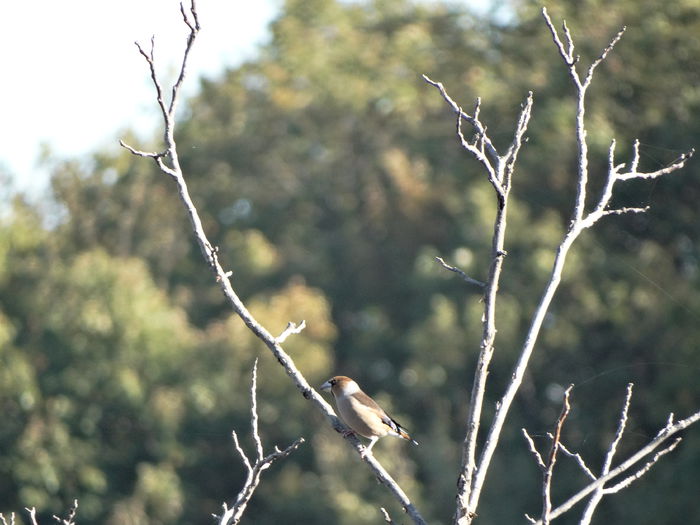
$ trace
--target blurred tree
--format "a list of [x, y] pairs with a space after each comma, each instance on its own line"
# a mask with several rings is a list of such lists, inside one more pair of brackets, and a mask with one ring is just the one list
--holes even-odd
[[[354, 376], [416, 434], [423, 447], [408, 451], [398, 442], [381, 443], [375, 450], [432, 523], [447, 523], [451, 515], [458, 456], [480, 330], [479, 290], [461, 283], [432, 260], [440, 254], [478, 279], [487, 271], [494, 197], [478, 166], [464, 156], [455, 141], [452, 117], [420, 77], [421, 72], [443, 82], [463, 105], [482, 95], [482, 114], [496, 140], [509, 141], [514, 116], [527, 90], [536, 92], [533, 118], [514, 183], [491, 398], [493, 402], [505, 381], [571, 209], [574, 158], [571, 98], [566, 75], [534, 2], [506, 1], [495, 19], [480, 18], [459, 6], [396, 0], [357, 2], [287, 0], [259, 57], [201, 85], [177, 131], [184, 170], [209, 234], [244, 300], [272, 332], [304, 317], [309, 327], [285, 345], [309, 379], [320, 382], [334, 371]], [[80, 523], [200, 523], [238, 490], [243, 474], [230, 442], [231, 427], [246, 433], [250, 367], [261, 346], [230, 314], [188, 234], [189, 226], [169, 180], [130, 155], [98, 153], [88, 158], [53, 165], [54, 207], [40, 211], [18, 197], [0, 227], [0, 401], [6, 421], [0, 428], [0, 509], [36, 506], [47, 513], [61, 512], [74, 497], [80, 497]], [[698, 169], [693, 163], [684, 173], [644, 189], [632, 186], [619, 198], [653, 206], [645, 216], [608, 219], [575, 250], [484, 494], [480, 523], [513, 522], [539, 506], [539, 476], [516, 429], [549, 430], [559, 410], [561, 384], [577, 383], [567, 430], [569, 443], [594, 457], [614, 426], [626, 381], [638, 383], [632, 411], [640, 439], [654, 433], [669, 410], [684, 414], [697, 406], [698, 332]], [[692, 1], [625, 0], [609, 6], [597, 0], [559, 2], [550, 12], [555, 19], [566, 18], [585, 56], [595, 56], [623, 23], [630, 29], [598, 74], [591, 93], [592, 172], [600, 175], [613, 135], [622, 153], [639, 136], [645, 163], [661, 166], [697, 142], [699, 7]], [[303, 434], [309, 441], [265, 480], [247, 512], [254, 523], [377, 523], [380, 504], [401, 515], [332, 432], [321, 424], [266, 352], [261, 354], [259, 396], [263, 440], [281, 446]], [[643, 511], [669, 523], [691, 520], [700, 462], [700, 440], [693, 436], [635, 490], [612, 499], [601, 509], [607, 522], [644, 521]], [[562, 492], [584, 481], [564, 468], [558, 482]]]

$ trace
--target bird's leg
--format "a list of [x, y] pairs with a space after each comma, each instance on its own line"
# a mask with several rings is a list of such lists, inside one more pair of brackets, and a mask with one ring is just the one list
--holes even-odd
[[361, 457], [364, 458], [371, 450], [374, 445], [378, 440], [379, 439], [376, 435], [370, 439], [370, 442], [361, 453]]

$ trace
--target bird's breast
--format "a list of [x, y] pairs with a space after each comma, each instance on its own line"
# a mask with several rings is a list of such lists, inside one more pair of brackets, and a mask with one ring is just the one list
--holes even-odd
[[375, 413], [375, 411], [360, 402], [352, 396], [341, 396], [335, 399], [340, 416], [343, 420], [352, 430], [365, 437], [369, 438], [387, 436], [389, 429], [382, 421], [380, 415]]

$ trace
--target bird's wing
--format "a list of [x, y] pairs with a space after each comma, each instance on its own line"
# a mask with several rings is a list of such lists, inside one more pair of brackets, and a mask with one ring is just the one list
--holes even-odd
[[356, 399], [376, 413], [384, 424], [390, 428], [395, 434], [406, 439], [411, 440], [410, 436], [404, 428], [395, 420], [388, 415], [372, 398], [362, 391], [354, 393], [353, 395]]

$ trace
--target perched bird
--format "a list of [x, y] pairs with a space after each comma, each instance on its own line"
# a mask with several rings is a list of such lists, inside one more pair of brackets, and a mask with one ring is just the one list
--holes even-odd
[[345, 376], [334, 376], [322, 385], [321, 390], [331, 390], [334, 397], [339, 414], [346, 424], [356, 433], [370, 439], [370, 443], [361, 454], [363, 458], [372, 448], [379, 438], [390, 435], [402, 438], [418, 445], [401, 425], [389, 416], [373, 399], [363, 392], [355, 381]]

